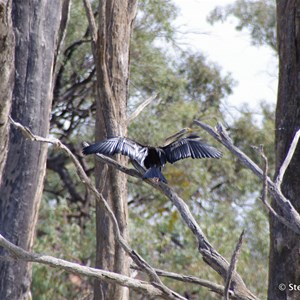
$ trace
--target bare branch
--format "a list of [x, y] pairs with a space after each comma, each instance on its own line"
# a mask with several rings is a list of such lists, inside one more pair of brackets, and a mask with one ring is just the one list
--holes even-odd
[[[197, 239], [198, 240], [199, 250], [203, 257], [204, 261], [220, 274], [225, 279], [227, 275], [227, 271], [229, 267], [229, 264], [226, 259], [221, 256], [213, 247], [209, 242], [191, 213], [188, 206], [183, 199], [182, 199], [167, 185], [161, 182], [157, 183], [151, 180], [144, 180], [149, 184], [164, 194], [176, 207], [181, 215], [182, 219], [191, 230]], [[235, 273], [233, 277], [237, 287], [241, 287], [241, 294], [238, 288], [234, 291], [240, 299], [258, 299], [249, 291], [248, 291], [242, 279], [239, 274]], [[98, 158], [112, 166], [116, 167], [118, 170], [123, 171], [127, 174], [132, 175], [136, 177], [142, 178], [141, 174], [134, 170], [125, 168], [125, 167], [119, 164], [114, 160], [103, 155], [97, 154]], [[88, 145], [86, 142], [84, 145]]]
[[[232, 153], [245, 165], [258, 177], [262, 180], [264, 180], [264, 174], [262, 169], [258, 166], [245, 154], [241, 150], [234, 146], [232, 141], [222, 124], [219, 123], [217, 127], [217, 133], [213, 128], [206, 124], [202, 122], [196, 120], [193, 122], [205, 130], [217, 140], [221, 143]], [[278, 205], [282, 210], [283, 218], [278, 218], [278, 220], [284, 224], [296, 233], [300, 234], [300, 216], [289, 200], [283, 195], [281, 191], [275, 183], [267, 176], [266, 179], [268, 190]], [[276, 218], [278, 215], [276, 212]]]
[[233, 274], [237, 271], [236, 270], [238, 258], [242, 244], [243, 240], [244, 232], [244, 230], [243, 230], [240, 236], [237, 244], [232, 256], [229, 269], [227, 275], [226, 281], [225, 283], [224, 300], [229, 300], [230, 287], [232, 279]]
[[[270, 207], [268, 202], [267, 201], [268, 184], [267, 180], [268, 174], [268, 160], [263, 150], [263, 146], [261, 146], [260, 151], [260, 153], [262, 157], [264, 162], [263, 175], [263, 183], [262, 200], [263, 202], [269, 209], [269, 211], [274, 210], [272, 209], [274, 208]], [[270, 209], [271, 208], [271, 210]]]
[[91, 38], [92, 36], [93, 43], [96, 43], [97, 39], [97, 28], [94, 16], [91, 5], [89, 0], [83, 0], [83, 1], [85, 8], [87, 16], [87, 18], [89, 23], [89, 27], [91, 34]]
[[19, 247], [11, 243], [7, 240], [0, 234], [0, 246], [6, 249], [14, 259], [17, 259], [44, 264], [55, 268], [59, 268], [64, 270], [75, 274], [82, 275], [95, 278], [106, 281], [111, 283], [115, 283], [138, 291], [149, 296], [154, 297], [156, 296], [168, 299], [160, 289], [155, 287], [147, 282], [131, 278], [127, 276], [108, 271], [93, 268], [84, 266], [61, 259], [56, 258], [52, 256], [41, 254], [33, 253], [26, 251]]
[[33, 141], [36, 141], [48, 143], [52, 144], [56, 146], [59, 146], [60, 142], [57, 139], [53, 138], [45, 138], [32, 134], [29, 128], [25, 126], [24, 126], [18, 122], [16, 122], [11, 118], [13, 117], [9, 116], [9, 121], [17, 128], [22, 131], [22, 134], [27, 138]]
[[127, 124], [131, 123], [149, 104], [156, 99], [158, 95], [156, 94], [147, 99], [139, 105], [133, 113], [129, 116], [127, 120]]
[[288, 227], [290, 227], [291, 226], [287, 220], [283, 217], [278, 214], [268, 202], [267, 200], [268, 188], [268, 180], [267, 182], [268, 175], [267, 177], [268, 171], [268, 162], [267, 158], [264, 153], [263, 148], [262, 146], [258, 148], [256, 147], [251, 147], [254, 149], [260, 154], [264, 162], [263, 177], [263, 186], [262, 195], [261, 199], [263, 203], [272, 215]]
[[289, 165], [291, 161], [297, 146], [300, 136], [300, 128], [296, 133], [291, 144], [285, 159], [281, 166], [277, 177], [275, 181], [275, 183], [278, 189], [280, 189], [283, 178], [287, 168]]

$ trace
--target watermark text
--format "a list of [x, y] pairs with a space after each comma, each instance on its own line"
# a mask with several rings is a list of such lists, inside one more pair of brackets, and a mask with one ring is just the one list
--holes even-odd
[[290, 291], [300, 291], [300, 284], [296, 284], [290, 283], [287, 285], [283, 283], [281, 283], [278, 285], [278, 289], [281, 291], [289, 290]]

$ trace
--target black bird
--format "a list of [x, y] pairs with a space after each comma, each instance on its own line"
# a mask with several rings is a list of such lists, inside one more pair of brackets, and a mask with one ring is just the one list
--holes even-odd
[[166, 139], [167, 142], [173, 139], [173, 141], [162, 147], [157, 147], [145, 146], [128, 138], [122, 137], [113, 137], [83, 148], [83, 154], [86, 155], [98, 153], [110, 156], [120, 153], [129, 157], [131, 160], [135, 168], [144, 173], [143, 179], [153, 178], [157, 181], [161, 181], [167, 183], [167, 180], [161, 172], [161, 168], [168, 162], [172, 164], [178, 160], [191, 157], [192, 159], [199, 158], [216, 158], [218, 159], [222, 157], [222, 153], [218, 150], [202, 141], [198, 135], [192, 134], [184, 138], [180, 138], [187, 132], [191, 130], [189, 128], [185, 128], [176, 134]]

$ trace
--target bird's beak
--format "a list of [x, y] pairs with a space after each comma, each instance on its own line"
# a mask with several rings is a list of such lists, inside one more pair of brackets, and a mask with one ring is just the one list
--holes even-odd
[[178, 132], [173, 135], [170, 136], [165, 139], [165, 142], [168, 142], [172, 140], [176, 140], [185, 134], [185, 133], [192, 132], [192, 129], [187, 127], [188, 128], [184, 128]]

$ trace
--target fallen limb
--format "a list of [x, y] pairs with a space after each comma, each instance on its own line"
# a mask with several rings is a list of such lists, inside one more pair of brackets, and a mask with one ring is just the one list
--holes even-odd
[[91, 277], [107, 281], [107, 282], [116, 283], [138, 291], [146, 295], [153, 297], [160, 297], [165, 298], [163, 293], [160, 289], [155, 287], [147, 282], [131, 278], [127, 276], [107, 271], [84, 266], [61, 259], [56, 258], [52, 256], [42, 254], [34, 253], [26, 251], [19, 247], [11, 243], [0, 234], [0, 246], [6, 249], [14, 259], [19, 259], [51, 266], [52, 267], [61, 269], [78, 275]]

